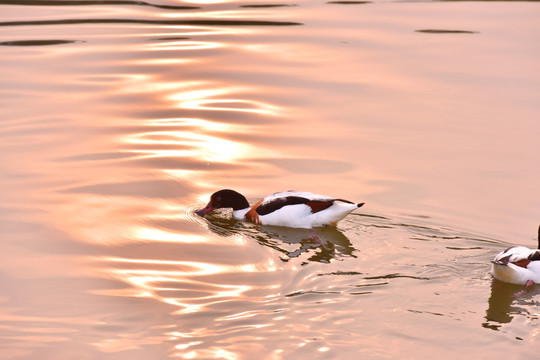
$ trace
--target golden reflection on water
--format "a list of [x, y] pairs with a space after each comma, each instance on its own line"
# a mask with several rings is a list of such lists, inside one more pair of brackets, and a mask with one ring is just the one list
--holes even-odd
[[[202, 162], [215, 162], [227, 164], [232, 164], [246, 158], [255, 153], [261, 155], [265, 153], [251, 144], [224, 139], [223, 135], [234, 133], [239, 134], [248, 134], [256, 131], [256, 127], [232, 125], [199, 119], [159, 119], [146, 121], [145, 124], [150, 131], [127, 135], [122, 140], [134, 148], [133, 152], [145, 155], [138, 155], [138, 159], [167, 158], [184, 158], [195, 159]], [[183, 170], [171, 168], [164, 170], [179, 171]], [[267, 149], [267, 156], [274, 152]], [[170, 130], [162, 130], [163, 126]], [[231, 111], [238, 111], [235, 109], [227, 109]], [[191, 101], [197, 101], [190, 97]], [[137, 148], [145, 149], [139, 151]]]
[[194, 59], [181, 59], [159, 58], [153, 58], [151, 59], [141, 59], [133, 60], [131, 63], [135, 65], [185, 65], [197, 63], [198, 61]]
[[222, 4], [226, 3], [235, 2], [235, 0], [186, 0], [186, 3], [199, 4], [207, 4], [205, 5], [212, 4]]
[[[187, 109], [204, 110], [231, 111], [245, 112], [269, 116], [279, 116], [282, 108], [260, 101], [229, 97], [236, 93], [249, 94], [260, 92], [260, 89], [254, 88], [237, 86], [233, 87], [227, 84], [219, 84], [206, 81], [193, 84], [184, 84], [190, 85], [190, 89], [184, 89], [180, 92], [168, 96], [169, 99], [176, 103], [178, 107]], [[236, 106], [210, 106], [214, 103], [220, 105], [232, 104]], [[204, 87], [197, 89], [193, 89], [197, 86]]]
[[169, 231], [162, 230], [151, 227], [140, 226], [134, 228], [132, 233], [127, 236], [132, 239], [144, 241], [173, 242], [178, 244], [187, 243], [203, 243], [207, 242], [207, 238], [204, 236], [189, 234], [178, 234], [177, 232]]
[[246, 296], [245, 293], [254, 290], [256, 286], [252, 284], [228, 284], [221, 282], [212, 281], [213, 278], [220, 278], [227, 276], [234, 278], [236, 274], [243, 276], [250, 273], [271, 272], [276, 271], [275, 263], [269, 259], [264, 263], [256, 264], [246, 264], [224, 265], [194, 261], [153, 259], [143, 259], [100, 257], [91, 260], [101, 264], [101, 269], [109, 276], [132, 286], [126, 289], [102, 290], [97, 293], [110, 296], [147, 297], [173, 306], [178, 309], [172, 313], [178, 315], [204, 311], [212, 305], [227, 301], [237, 301]]
[[160, 51], [167, 50], [171, 51], [184, 50], [197, 50], [214, 49], [222, 47], [223, 45], [217, 42], [199, 41], [180, 40], [178, 41], [170, 41], [162, 42], [154, 44], [147, 45], [146, 49], [149, 51], [155, 50]]

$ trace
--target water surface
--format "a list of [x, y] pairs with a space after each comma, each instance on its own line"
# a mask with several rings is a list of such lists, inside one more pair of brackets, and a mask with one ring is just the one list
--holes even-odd
[[[0, 1], [0, 190], [0, 253], [0, 338], [2, 359], [242, 359], [385, 358], [416, 359], [428, 353], [447, 358], [485, 358], [508, 354], [519, 358], [536, 355], [538, 344], [538, 288], [516, 296], [521, 288], [491, 281], [489, 260], [511, 243], [535, 247], [540, 205], [538, 154], [540, 77], [536, 67], [540, 56], [540, 8], [538, 2], [324, 1], [275, 2], [255, 1]], [[293, 189], [311, 191], [367, 203], [335, 227], [314, 231], [250, 225], [232, 219], [226, 210], [203, 219], [192, 213], [220, 188], [235, 188], [253, 201], [272, 192]]]

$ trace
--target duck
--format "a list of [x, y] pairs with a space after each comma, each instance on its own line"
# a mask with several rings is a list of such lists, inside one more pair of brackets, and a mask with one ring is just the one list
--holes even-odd
[[524, 246], [513, 246], [499, 253], [492, 262], [492, 276], [496, 279], [500, 281], [513, 284], [529, 286], [540, 283], [540, 226], [538, 232], [538, 249], [531, 249]]
[[223, 189], [212, 194], [208, 203], [203, 209], [197, 210], [196, 214], [203, 217], [214, 210], [222, 208], [232, 208], [234, 218], [251, 222], [258, 225], [270, 225], [297, 228], [310, 228], [328, 226], [334, 226], [347, 215], [356, 209], [364, 205], [364, 203], [355, 203], [347, 200], [306, 192], [292, 191], [278, 192], [263, 198], [251, 206], [246, 197], [236, 191], [228, 189]]

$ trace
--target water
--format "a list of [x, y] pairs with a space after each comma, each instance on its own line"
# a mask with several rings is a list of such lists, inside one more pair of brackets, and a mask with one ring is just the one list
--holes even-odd
[[[388, 358], [415, 359], [428, 353], [445, 358], [534, 357], [538, 346], [538, 287], [516, 297], [521, 287], [491, 282], [489, 261], [510, 243], [534, 247], [540, 207], [538, 156], [540, 75], [537, 70], [540, 48], [540, 8], [537, 2], [376, 2], [150, 1], [5, 1], [0, 1], [0, 190], [0, 251], [0, 339], [2, 359], [254, 359], [379, 359]], [[235, 188], [253, 201], [275, 191], [294, 189], [317, 192], [366, 203], [333, 229], [304, 230], [257, 226], [233, 220], [225, 210], [203, 220], [192, 213], [220, 188]]]

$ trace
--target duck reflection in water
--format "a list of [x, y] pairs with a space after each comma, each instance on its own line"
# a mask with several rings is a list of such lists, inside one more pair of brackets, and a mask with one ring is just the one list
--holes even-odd
[[280, 259], [285, 262], [294, 258], [298, 258], [305, 254], [311, 255], [300, 265], [305, 265], [311, 262], [329, 263], [333, 259], [338, 259], [346, 257], [357, 257], [354, 253], [356, 250], [346, 235], [334, 226], [323, 227], [311, 229], [293, 228], [265, 225], [256, 225], [237, 220], [233, 218], [220, 216], [218, 213], [207, 216], [209, 230], [221, 236], [230, 236], [240, 234], [253, 239], [262, 245], [267, 246], [281, 253]]
[[535, 285], [526, 291], [521, 291], [523, 286], [503, 282], [496, 279], [492, 279], [491, 290], [491, 294], [488, 301], [488, 306], [485, 317], [485, 321], [481, 326], [494, 330], [499, 330], [503, 324], [509, 324], [516, 315], [529, 316], [531, 315], [528, 308], [537, 306], [538, 304], [533, 298], [540, 293], [540, 286]]
[[308, 254], [313, 253], [302, 265], [306, 264], [310, 261], [315, 262], [328, 263], [333, 259], [338, 259], [344, 257], [356, 257], [354, 254], [355, 249], [347, 237], [339, 230], [335, 227], [327, 227], [315, 229], [299, 229], [281, 228], [266, 226], [268, 227], [262, 227], [262, 231], [269, 235], [269, 239], [256, 239], [259, 243], [271, 247], [285, 255], [280, 258], [284, 261], [288, 261], [293, 258], [297, 258], [304, 253]]

